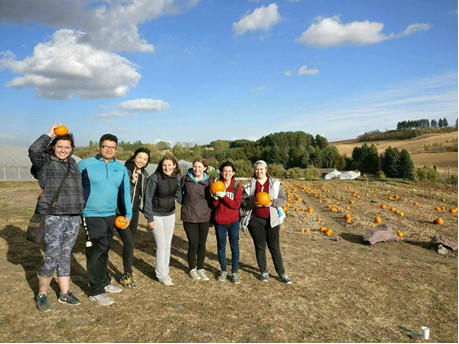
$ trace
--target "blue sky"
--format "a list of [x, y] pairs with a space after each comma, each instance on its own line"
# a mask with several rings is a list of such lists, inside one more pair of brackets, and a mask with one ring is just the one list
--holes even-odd
[[207, 144], [214, 140], [255, 139], [274, 132], [302, 130], [313, 135], [320, 134], [332, 141], [354, 138], [365, 131], [393, 129], [403, 120], [447, 118], [450, 124], [456, 123], [458, 105], [458, 18], [457, 1], [405, 0], [279, 0], [275, 1], [253, 0], [97, 0], [1, 0], [0, 8], [0, 145], [27, 146], [56, 121], [63, 123], [74, 133], [77, 145], [84, 145], [108, 132], [115, 134], [122, 140], [150, 143], [161, 141]]

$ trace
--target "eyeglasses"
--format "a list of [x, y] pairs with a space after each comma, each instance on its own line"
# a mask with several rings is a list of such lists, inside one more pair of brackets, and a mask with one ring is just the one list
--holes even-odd
[[113, 151], [117, 150], [117, 147], [116, 146], [112, 147], [114, 146], [109, 146], [103, 145], [100, 147], [104, 150], [109, 151]]

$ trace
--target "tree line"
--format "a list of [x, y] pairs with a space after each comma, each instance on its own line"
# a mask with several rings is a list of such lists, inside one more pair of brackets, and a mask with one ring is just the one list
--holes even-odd
[[[327, 139], [319, 134], [315, 136], [301, 131], [294, 132], [280, 132], [267, 135], [255, 141], [242, 139], [238, 140], [215, 140], [206, 145], [201, 145], [178, 142], [171, 147], [167, 142], [162, 141], [155, 144], [145, 144], [139, 140], [132, 143], [124, 141], [119, 142], [117, 154], [117, 160], [127, 160], [137, 148], [146, 147], [151, 150], [151, 163], [157, 163], [166, 154], [172, 154], [179, 160], [193, 161], [195, 158], [202, 157], [206, 158], [210, 166], [218, 167], [223, 161], [230, 160], [235, 166], [238, 176], [247, 177], [253, 175], [253, 163], [261, 158], [269, 164], [270, 173], [278, 177], [315, 179], [320, 178], [319, 168], [335, 168], [339, 170], [358, 170], [365, 174], [369, 174], [379, 177], [402, 178], [414, 180], [418, 177], [408, 151], [389, 147], [384, 153], [379, 154], [375, 145], [369, 146], [366, 142], [360, 147], [355, 147], [351, 157], [340, 155], [336, 147], [330, 145]], [[97, 141], [90, 141], [88, 147], [79, 147], [75, 148], [75, 154], [81, 158], [85, 158], [94, 155], [97, 148]]]
[[438, 121], [438, 123], [435, 119], [431, 119], [430, 123], [428, 119], [411, 120], [399, 122], [397, 124], [397, 130], [409, 129], [426, 128], [445, 128], [449, 126], [447, 119], [445, 118], [441, 119], [441, 117]]
[[446, 118], [440, 119], [438, 121], [434, 119], [431, 120], [425, 119], [402, 121], [397, 123], [397, 129], [393, 130], [387, 130], [383, 132], [378, 130], [367, 132], [357, 137], [359, 142], [365, 142], [385, 140], [405, 140], [431, 133], [443, 133], [455, 131], [458, 129], [458, 123], [457, 119], [454, 127], [449, 126], [449, 124]]

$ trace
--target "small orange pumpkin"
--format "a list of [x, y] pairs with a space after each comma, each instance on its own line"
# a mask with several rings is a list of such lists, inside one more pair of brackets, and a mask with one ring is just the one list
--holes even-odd
[[386, 204], [381, 204], [380, 208], [382, 209], [386, 209], [387, 208]]
[[125, 217], [123, 216], [118, 216], [115, 220], [115, 226], [121, 229], [121, 228], [125, 227], [127, 221]]
[[58, 136], [62, 136], [68, 134], [68, 129], [65, 125], [61, 125], [58, 127], [54, 128], [54, 133]]
[[221, 181], [216, 181], [210, 185], [210, 189], [213, 195], [214, 193], [214, 195], [218, 192], [224, 192], [226, 189], [225, 184]]
[[444, 224], [444, 222], [442, 218], [440, 217], [434, 220], [435, 224], [442, 225]]
[[399, 231], [398, 233], [397, 231], [397, 236], [401, 238], [403, 238], [403, 233]]
[[374, 220], [374, 222], [379, 224], [380, 223], [382, 222], [381, 218], [378, 216], [376, 216]]

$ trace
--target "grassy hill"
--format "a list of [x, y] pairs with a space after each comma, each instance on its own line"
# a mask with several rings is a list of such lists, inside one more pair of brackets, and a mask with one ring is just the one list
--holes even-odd
[[[383, 153], [389, 146], [396, 147], [400, 150], [405, 149], [409, 152], [416, 168], [426, 165], [431, 167], [435, 165], [440, 174], [446, 177], [453, 174], [458, 176], [458, 154], [457, 150], [458, 144], [458, 131], [448, 133], [427, 134], [408, 140], [389, 140], [368, 142], [369, 145], [374, 144], [377, 148], [379, 153]], [[350, 158], [354, 147], [364, 145], [356, 139], [332, 142], [330, 144], [336, 147], [340, 154], [345, 154]]]

